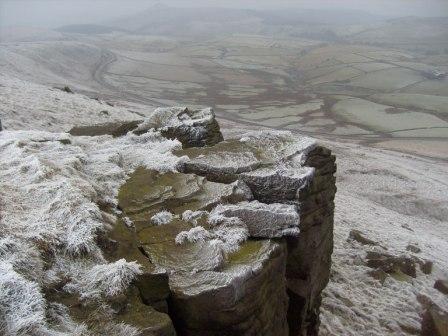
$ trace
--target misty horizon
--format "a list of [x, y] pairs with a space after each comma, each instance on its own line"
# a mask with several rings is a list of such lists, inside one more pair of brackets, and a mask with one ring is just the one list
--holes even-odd
[[[61, 26], [75, 24], [106, 24], [112, 20], [133, 15], [149, 9], [162, 2], [159, 1], [133, 0], [129, 1], [107, 0], [89, 1], [83, 0], [79, 1], [65, 0], [60, 1], [48, 0], [22, 0], [16, 1], [0, 0], [0, 26], [29, 26], [53, 29]], [[332, 11], [337, 15], [343, 13], [350, 13], [377, 16], [384, 19], [410, 16], [433, 17], [441, 17], [448, 16], [448, 2], [441, 0], [424, 1], [416, 0], [396, 0], [392, 1], [376, 0], [368, 3], [352, 0], [344, 0], [337, 3], [328, 0], [312, 1], [307, 0], [298, 2], [294, 1], [247, 1], [243, 2], [229, 1], [228, 2], [204, 0], [192, 3], [187, 1], [164, 1], [163, 5], [176, 8], [208, 7], [234, 9], [261, 10], [284, 10], [288, 9], [308, 11]]]

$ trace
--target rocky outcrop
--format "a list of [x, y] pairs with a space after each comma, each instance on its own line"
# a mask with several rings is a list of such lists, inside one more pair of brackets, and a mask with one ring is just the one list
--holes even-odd
[[195, 110], [182, 107], [173, 107], [169, 108], [159, 108], [154, 111], [152, 115], [148, 118], [137, 128], [136, 133], [143, 132], [149, 129], [153, 128], [161, 131], [162, 135], [171, 139], [177, 139], [182, 143], [184, 148], [193, 147], [200, 147], [213, 145], [223, 140], [221, 132], [213, 111], [211, 108], [199, 109]]
[[[259, 132], [249, 133], [240, 138], [223, 141], [211, 109], [192, 112], [186, 109], [159, 109], [152, 119], [139, 124], [133, 131], [137, 134], [155, 128], [168, 137], [174, 137], [182, 141], [184, 148], [176, 153], [182, 160], [177, 172], [160, 172], [138, 168], [121, 188], [118, 197], [120, 218], [102, 245], [110, 259], [124, 258], [128, 260], [137, 260], [143, 267], [143, 273], [134, 285], [143, 304], [159, 314], [158, 335], [167, 335], [175, 329], [178, 335], [317, 335], [321, 294], [329, 279], [333, 238], [333, 216], [335, 191], [335, 158], [328, 149], [317, 145], [312, 139], [296, 137], [288, 132]], [[145, 309], [140, 309], [133, 316], [143, 316]]]
[[138, 135], [146, 132], [150, 129], [158, 130], [167, 138], [179, 140], [185, 148], [192, 147], [200, 147], [213, 145], [223, 140], [219, 125], [215, 119], [213, 110], [209, 108], [203, 109], [190, 109], [183, 107], [173, 107], [169, 108], [157, 108], [146, 120], [126, 121], [120, 121], [94, 125], [73, 127], [68, 133], [77, 136], [90, 136], [111, 135], [114, 137], [122, 136], [130, 132]]
[[329, 281], [331, 262], [331, 256], [333, 249], [333, 231], [334, 199], [336, 191], [335, 178], [334, 174], [336, 170], [335, 159], [330, 150], [317, 145], [313, 150], [309, 152], [303, 165], [314, 168], [313, 179], [300, 190], [298, 197], [300, 208], [300, 234], [295, 238], [288, 238], [288, 258], [286, 275], [289, 299], [288, 319], [290, 331], [290, 335], [318, 335], [319, 311], [321, 300], [321, 293]]

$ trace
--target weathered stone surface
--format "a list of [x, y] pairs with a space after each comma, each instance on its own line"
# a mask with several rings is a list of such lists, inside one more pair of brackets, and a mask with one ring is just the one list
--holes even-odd
[[138, 277], [135, 284], [138, 289], [143, 302], [150, 305], [165, 301], [168, 297], [170, 293], [168, 282], [168, 276], [165, 270], [157, 269], [150, 263], [148, 258], [142, 252], [140, 246], [136, 238], [135, 228], [128, 228], [120, 218], [114, 226], [112, 231], [107, 235], [114, 243], [111, 248], [105, 250], [106, 257], [111, 261], [123, 258], [132, 261], [137, 261], [141, 266], [142, 273]]
[[288, 298], [286, 294], [285, 279], [286, 249], [284, 245], [267, 241], [249, 241], [244, 244], [239, 251], [229, 256], [229, 260], [220, 272], [207, 271], [196, 274], [174, 274], [170, 281], [173, 292], [170, 303], [174, 323], [180, 335], [190, 335], [288, 335], [288, 329], [286, 315]]
[[331, 261], [331, 256], [333, 249], [333, 231], [334, 199], [336, 191], [334, 172], [336, 171], [335, 157], [331, 155], [331, 151], [321, 146], [316, 146], [307, 154], [304, 166], [314, 167], [314, 176], [310, 183], [300, 190], [298, 197], [300, 208], [300, 234], [296, 237], [287, 237], [288, 253], [286, 278], [289, 297], [288, 318], [290, 335], [317, 335], [319, 326], [319, 310], [321, 302], [321, 293], [329, 281]]
[[366, 265], [372, 268], [380, 269], [391, 275], [396, 279], [402, 281], [411, 281], [406, 276], [414, 278], [417, 276], [417, 265], [420, 269], [424, 274], [429, 274], [432, 272], [433, 262], [431, 261], [420, 259], [414, 256], [407, 256], [403, 255], [399, 256], [395, 256], [385, 253], [381, 253], [372, 251], [368, 251], [366, 257]]
[[174, 172], [160, 173], [156, 171], [139, 168], [132, 175], [125, 185], [119, 190], [118, 200], [119, 206], [124, 212], [124, 214], [130, 218], [136, 226], [138, 231], [147, 226], [152, 226], [151, 219], [154, 215], [163, 210], [168, 211], [179, 216], [186, 210], [210, 210], [218, 204], [250, 200], [252, 195], [249, 194], [244, 185], [236, 183], [228, 184], [217, 183], [208, 181], [203, 177], [191, 174], [173, 173]]
[[434, 288], [441, 292], [442, 293], [446, 295], [448, 295], [448, 280], [436, 280], [435, 285], [434, 283]]
[[432, 261], [419, 261], [421, 271], [425, 274], [430, 274], [432, 273], [433, 263]]
[[249, 133], [240, 140], [228, 140], [220, 143], [203, 151], [197, 148], [193, 148], [179, 153], [181, 155], [187, 155], [189, 160], [184, 162], [180, 170], [187, 173], [192, 173], [204, 176], [210, 181], [227, 182], [239, 179], [245, 182], [251, 190], [257, 200], [269, 203], [296, 199], [299, 190], [308, 184], [313, 176], [314, 168], [307, 166], [303, 166], [301, 161], [306, 157], [307, 153], [315, 147], [315, 141], [308, 138], [294, 138], [290, 134], [282, 132], [275, 132], [263, 134], [256, 133]]
[[384, 284], [385, 280], [387, 279], [388, 275], [387, 273], [380, 269], [375, 269], [370, 271], [369, 270], [368, 274], [375, 279], [379, 281], [380, 281], [381, 284]]
[[[179, 333], [183, 335], [242, 335], [246, 334], [287, 335], [288, 328], [286, 319], [287, 299], [285, 284], [286, 245], [268, 241], [248, 241], [236, 252], [225, 258], [222, 248], [213, 241], [201, 241], [194, 243], [176, 244], [175, 239], [179, 233], [192, 227], [191, 223], [180, 217], [174, 218], [169, 224], [155, 225], [143, 220], [141, 214], [145, 212], [145, 218], [162, 208], [171, 212], [175, 215], [181, 215], [186, 209], [197, 210], [208, 209], [212, 203], [224, 204], [228, 201], [240, 202], [247, 194], [238, 183], [224, 184], [209, 182], [202, 177], [189, 174], [175, 173], [160, 174], [156, 172], [139, 169], [131, 177], [119, 192], [119, 203], [124, 215], [128, 216], [135, 224], [135, 237], [148, 260], [157, 269], [166, 269], [169, 274], [171, 295], [169, 301], [169, 311]], [[298, 215], [293, 205], [277, 205], [284, 210], [284, 221], [288, 220], [288, 225], [298, 221]], [[258, 226], [264, 224], [263, 218], [259, 218]], [[285, 210], [295, 210], [292, 214]]]

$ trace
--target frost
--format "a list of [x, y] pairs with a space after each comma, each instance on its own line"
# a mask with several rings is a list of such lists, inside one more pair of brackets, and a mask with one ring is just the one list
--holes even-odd
[[38, 329], [44, 324], [45, 316], [45, 300], [40, 291], [38, 283], [26, 279], [14, 270], [11, 264], [0, 260], [0, 331], [4, 331], [6, 335], [27, 335]]
[[248, 239], [249, 235], [248, 229], [243, 226], [231, 226], [229, 227], [221, 226], [211, 231], [216, 240], [222, 242], [222, 247], [223, 251], [227, 254], [232, 253], [237, 251], [240, 245]]
[[[156, 132], [149, 132], [140, 136], [129, 134], [118, 139], [109, 136], [91, 137], [73, 137], [65, 133], [52, 133], [36, 131], [4, 131], [0, 132], [0, 284], [1, 288], [0, 311], [1, 330], [6, 335], [26, 335], [39, 333], [43, 335], [88, 335], [83, 326], [70, 321], [69, 317], [56, 314], [55, 307], [42, 296], [42, 289], [51, 284], [69, 281], [63, 289], [79, 294], [82, 299], [97, 304], [103, 304], [108, 297], [122, 293], [139, 272], [139, 265], [121, 260], [108, 264], [96, 242], [97, 234], [108, 230], [115, 217], [102, 212], [97, 203], [115, 205], [118, 190], [130, 173], [140, 166], [161, 171], [173, 171], [181, 159], [172, 154], [173, 149], [181, 149], [179, 141], [166, 139]], [[55, 316], [53, 322], [46, 319], [51, 313]], [[123, 335], [133, 334], [124, 327]], [[58, 315], [61, 320], [64, 326], [57, 325]], [[105, 334], [100, 330], [97, 334]]]
[[[235, 204], [218, 205], [209, 213], [207, 221], [210, 226], [209, 231], [200, 226], [194, 227], [188, 231], [184, 231], [178, 234], [175, 239], [177, 244], [188, 242], [196, 243], [194, 242], [214, 241], [222, 250], [224, 254], [228, 254], [237, 251], [240, 245], [250, 237], [268, 237], [297, 236], [300, 231], [298, 227], [299, 223], [299, 215], [297, 211], [296, 206], [277, 203], [271, 204], [266, 204], [255, 201], [250, 202], [242, 202]], [[199, 212], [185, 211], [182, 218], [193, 218], [202, 216], [204, 212]]]
[[161, 211], [151, 217], [151, 221], [153, 224], [160, 225], [164, 225], [168, 224], [173, 220], [174, 216], [171, 212], [167, 211]]
[[212, 236], [210, 232], [205, 229], [201, 226], [198, 226], [193, 228], [188, 231], [183, 231], [178, 234], [175, 239], [176, 244], [183, 244], [187, 242], [193, 243], [202, 242], [203, 242], [212, 238]]
[[150, 129], [164, 129], [173, 127], [194, 126], [201, 124], [212, 122], [214, 118], [214, 114], [212, 108], [207, 108], [199, 110], [190, 111], [185, 107], [169, 107], [165, 108], [156, 108], [153, 113], [140, 124], [136, 130], [138, 132], [146, 131]]
[[139, 274], [141, 274], [140, 266], [135, 262], [128, 262], [123, 259], [108, 264], [96, 265], [89, 269], [85, 270], [63, 288], [70, 292], [75, 292], [80, 294], [81, 299], [99, 299], [103, 296], [112, 297], [122, 293], [126, 290], [128, 286], [135, 278]]
[[244, 134], [240, 139], [240, 141], [254, 148], [262, 151], [266, 157], [275, 162], [280, 163], [285, 159], [293, 159], [301, 164], [302, 164], [307, 155], [316, 145], [316, 140], [312, 138], [302, 136], [298, 137], [294, 135], [289, 131], [264, 130], [260, 131], [255, 131]]
[[[248, 228], [250, 236], [255, 237], [261, 237], [268, 238], [281, 237], [285, 235], [292, 235], [296, 236], [299, 232], [299, 224], [300, 218], [296, 206], [292, 205], [277, 203], [267, 204], [255, 201], [249, 202], [242, 202], [234, 204], [219, 205], [212, 210], [209, 221], [215, 225], [221, 222], [227, 225], [231, 222], [236, 222], [235, 225], [241, 222]], [[235, 218], [239, 219], [237, 222]], [[227, 217], [227, 221], [224, 219]]]

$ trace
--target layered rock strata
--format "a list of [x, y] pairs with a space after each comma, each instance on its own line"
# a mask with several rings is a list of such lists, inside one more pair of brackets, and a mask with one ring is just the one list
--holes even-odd
[[[333, 244], [333, 219], [335, 188], [335, 159], [329, 150], [317, 145], [312, 139], [296, 137], [287, 132], [261, 132], [249, 133], [240, 138], [223, 141], [215, 120], [209, 121], [207, 112], [195, 119], [207, 120], [208, 131], [191, 120], [191, 114], [180, 109], [168, 109], [152, 119], [141, 123], [132, 131], [137, 134], [151, 128], [163, 129], [168, 137], [182, 140], [184, 149], [175, 154], [182, 158], [177, 172], [162, 173], [141, 168], [136, 170], [119, 191], [118, 202], [121, 215], [108, 239], [108, 254], [111, 259], [122, 258], [138, 261], [145, 269], [135, 284], [142, 302], [161, 316], [146, 335], [171, 335], [175, 332], [179, 335], [317, 335], [321, 292], [328, 282]], [[183, 118], [188, 121], [179, 126]]]

